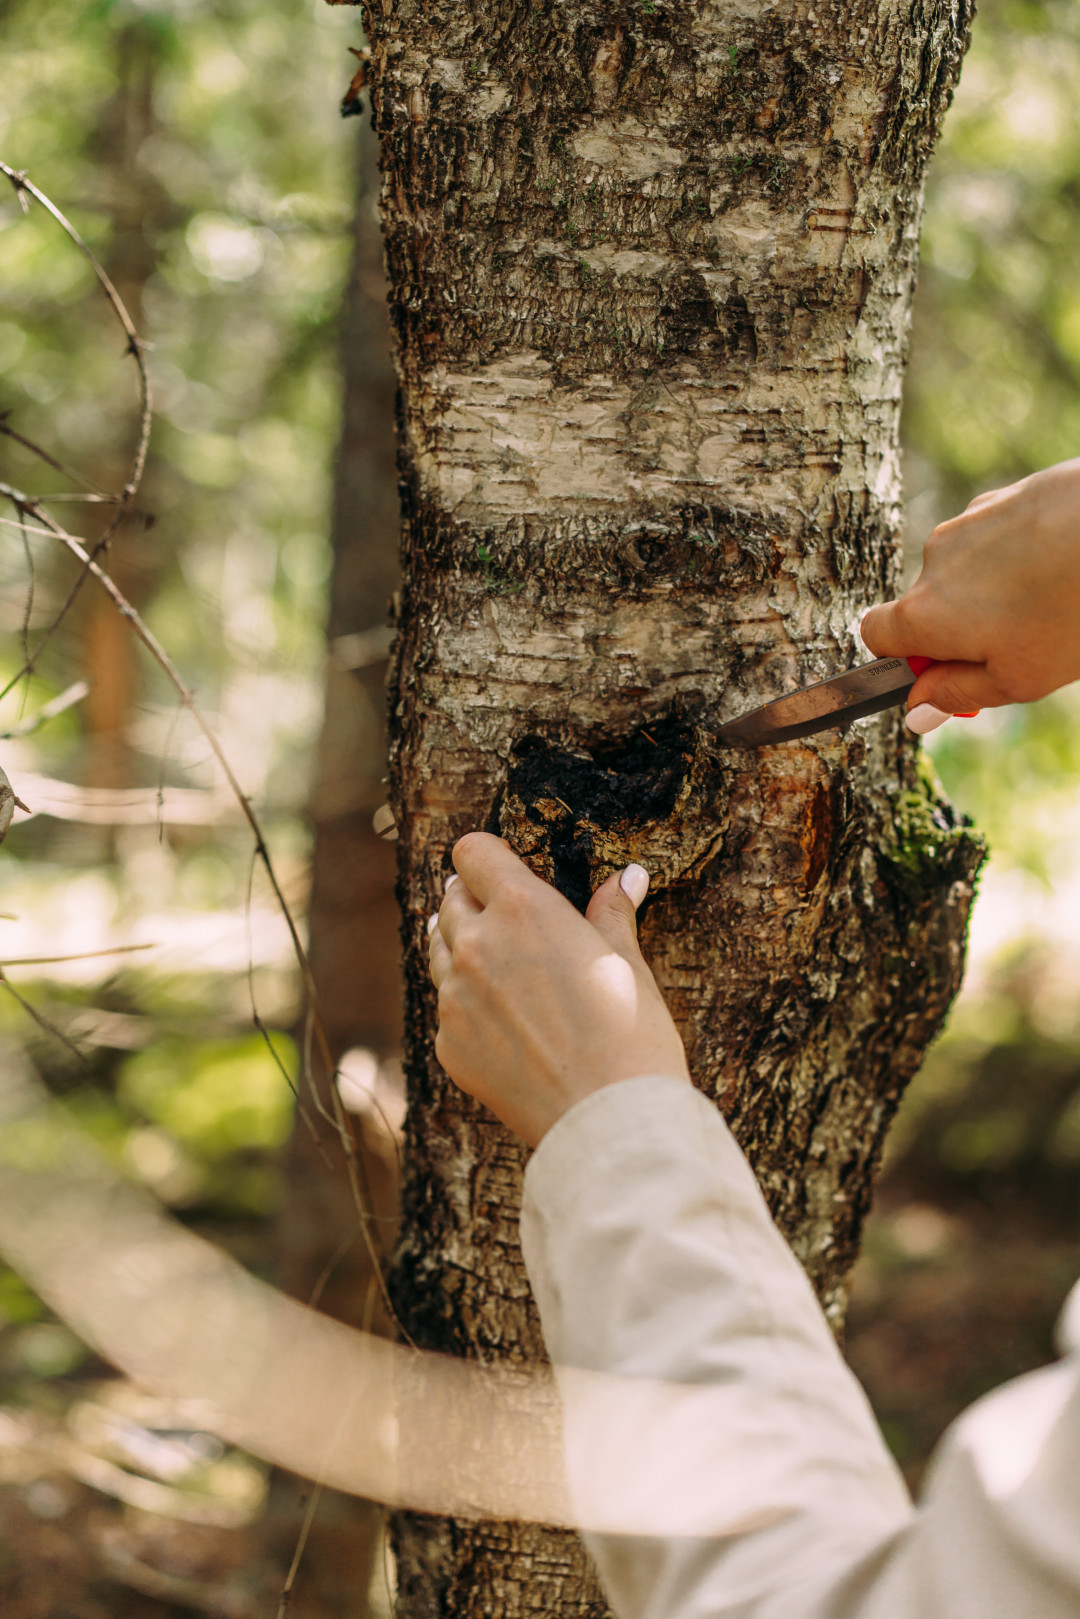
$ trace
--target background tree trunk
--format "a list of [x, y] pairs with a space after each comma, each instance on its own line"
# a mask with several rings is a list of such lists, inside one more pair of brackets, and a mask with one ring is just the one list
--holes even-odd
[[[176, 207], [140, 157], [158, 128], [153, 99], [163, 60], [160, 33], [146, 18], [135, 18], [117, 31], [111, 65], [117, 82], [87, 145], [97, 167], [98, 204], [110, 217], [111, 231], [103, 264], [139, 332], [145, 331], [144, 294], [159, 266], [158, 239], [175, 221]], [[101, 592], [84, 591], [79, 611], [86, 678], [90, 689], [83, 709], [88, 736], [83, 778], [90, 787], [118, 788], [133, 785], [140, 777], [129, 735], [139, 696], [139, 672], [131, 632]], [[109, 547], [107, 563], [112, 576], [131, 601], [143, 611], [159, 585], [166, 560], [153, 532], [137, 517], [123, 523]], [[102, 489], [120, 491], [130, 474], [130, 447], [112, 445], [96, 457], [91, 474]], [[137, 499], [140, 512], [151, 513], [162, 493], [159, 465], [150, 455]], [[98, 846], [106, 859], [115, 857], [115, 828], [85, 829], [81, 841]], [[111, 323], [114, 317], [95, 295], [93, 309], [95, 318]], [[114, 515], [107, 507], [99, 525], [103, 531]]]
[[[364, 1047], [382, 1060], [399, 1057], [401, 992], [393, 846], [373, 833], [372, 812], [386, 800], [385, 680], [388, 644], [385, 629], [388, 599], [398, 579], [396, 544], [398, 525], [393, 412], [395, 391], [382, 254], [375, 203], [377, 177], [375, 137], [365, 126], [359, 143], [352, 268], [342, 310], [343, 420], [336, 465], [325, 709], [310, 810], [315, 832], [309, 923], [311, 964], [332, 1057], [337, 1063], [351, 1047]], [[340, 1151], [321, 1125], [319, 1142], [298, 1122], [286, 1152], [286, 1199], [277, 1222], [276, 1250], [284, 1284], [293, 1295], [365, 1330], [388, 1328]], [[290, 1619], [363, 1619], [382, 1530], [382, 1508], [329, 1490], [323, 1492], [289, 1606]], [[366, 1115], [353, 1121], [378, 1222], [371, 1231], [374, 1246], [386, 1256], [392, 1248], [398, 1189], [396, 1152], [376, 1123]], [[303, 1516], [296, 1503], [309, 1490], [293, 1478], [277, 1477], [265, 1533], [268, 1547], [288, 1567]], [[312, 1079], [328, 1112], [330, 1079], [315, 1054]]]
[[[640, 935], [687, 1043], [695, 1082], [722, 1106], [837, 1328], [881, 1142], [902, 1091], [956, 992], [978, 848], [926, 781], [895, 713], [803, 743], [748, 753], [721, 746], [716, 727], [746, 707], [859, 660], [859, 611], [894, 588], [899, 524], [898, 415], [924, 167], [960, 65], [971, 0], [664, 4], [522, 6], [503, 0], [372, 0], [367, 9], [402, 396], [405, 583], [391, 696], [392, 754], [407, 968], [408, 1160], [396, 1296], [411, 1335], [429, 1348], [527, 1362], [543, 1352], [516, 1241], [522, 1149], [447, 1083], [433, 1058], [434, 998], [427, 979], [425, 918], [438, 903], [454, 837], [475, 826], [495, 827], [578, 902], [613, 866], [637, 857], [654, 873]], [[531, 1525], [469, 1525], [402, 1516], [397, 1526], [402, 1616], [603, 1612], [575, 1537]]]

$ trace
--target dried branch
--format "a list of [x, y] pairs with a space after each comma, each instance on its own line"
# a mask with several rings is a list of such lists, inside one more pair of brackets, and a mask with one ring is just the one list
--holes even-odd
[[[9, 178], [24, 212], [28, 212], [28, 196], [38, 202], [59, 224], [90, 265], [126, 338], [126, 352], [131, 354], [136, 364], [139, 405], [139, 424], [131, 471], [121, 494], [113, 496], [68, 467], [44, 449], [0, 421], [0, 429], [58, 471], [115, 506], [114, 516], [89, 552], [94, 559], [107, 551], [113, 538], [132, 507], [145, 470], [152, 420], [152, 395], [144, 355], [144, 345], [123, 302], [103, 266], [79, 232], [56, 205], [28, 179], [27, 175], [0, 160], [0, 172]], [[24, 653], [24, 665], [0, 692], [0, 699], [32, 671], [45, 648], [60, 627], [82, 589], [86, 576], [85, 567], [76, 578], [68, 597], [32, 653]]]
[[30, 657], [29, 640], [30, 627], [36, 590], [36, 574], [32, 550], [30, 544], [29, 537], [26, 533], [24, 523], [20, 522], [19, 527], [29, 578], [29, 583], [20, 626], [20, 643], [24, 660], [28, 662]]
[[38, 713], [19, 723], [8, 731], [0, 732], [0, 740], [11, 740], [23, 738], [33, 733], [46, 723], [82, 700], [88, 695], [90, 688], [86, 681], [81, 680], [71, 684], [60, 694], [42, 707]]
[[50, 956], [23, 958], [16, 958], [0, 963], [0, 972], [14, 966], [44, 965], [59, 964], [122, 954], [129, 954], [158, 948], [157, 944], [149, 943], [114, 946], [83, 952]]
[[[7, 413], [0, 414], [0, 433], [18, 443], [62, 475], [74, 482], [81, 484], [89, 498], [114, 504], [121, 498], [106, 491], [83, 474], [63, 463], [42, 447], [10, 426]], [[73, 498], [60, 496], [48, 498]]]
[[280, 1595], [276, 1619], [285, 1619], [299, 1568], [321, 1496], [323, 1486], [316, 1481], [311, 1491], [294, 1554]]
[[136, 494], [145, 468], [152, 418], [152, 395], [143, 353], [144, 345], [124, 304], [110, 278], [92, 250], [74, 226], [54, 203], [32, 183], [24, 172], [17, 170], [0, 160], [0, 172], [7, 176], [24, 207], [26, 197], [30, 196], [54, 218], [89, 263], [127, 339], [127, 350], [133, 357], [137, 368], [140, 414], [137, 443], [131, 472], [120, 499], [121, 508], [107, 532], [105, 546]]
[[22, 1009], [42, 1031], [58, 1041], [70, 1051], [82, 1065], [89, 1066], [87, 1058], [64, 1033], [41, 1014], [19, 993], [7, 977], [5, 971], [0, 967], [0, 985], [5, 988]]

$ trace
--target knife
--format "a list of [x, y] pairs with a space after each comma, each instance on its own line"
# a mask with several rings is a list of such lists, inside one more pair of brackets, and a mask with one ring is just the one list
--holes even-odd
[[811, 735], [833, 727], [842, 728], [854, 720], [902, 703], [917, 679], [935, 660], [919, 656], [907, 658], [885, 658], [876, 660], [777, 699], [740, 716], [719, 728], [721, 739], [751, 746], [784, 742]]

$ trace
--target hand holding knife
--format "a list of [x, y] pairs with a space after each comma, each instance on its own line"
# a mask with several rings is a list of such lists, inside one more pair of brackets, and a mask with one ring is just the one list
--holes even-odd
[[854, 720], [900, 704], [920, 676], [935, 660], [913, 656], [905, 658], [881, 658], [784, 696], [751, 711], [720, 727], [719, 735], [725, 740], [755, 746], [784, 742], [808, 736], [833, 727], [843, 727]]

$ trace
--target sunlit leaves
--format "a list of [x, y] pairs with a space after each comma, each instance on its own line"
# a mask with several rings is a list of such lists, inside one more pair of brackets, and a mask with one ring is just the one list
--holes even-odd
[[[208, 1043], [178, 1039], [162, 1040], [129, 1058], [121, 1072], [118, 1093], [121, 1099], [201, 1156], [216, 1158], [245, 1147], [273, 1148], [283, 1144], [291, 1124], [293, 1097], [282, 1072], [260, 1036], [254, 1035], [240, 1040]], [[275, 1049], [286, 1070], [295, 1069], [295, 1051], [284, 1036], [275, 1036]]]

